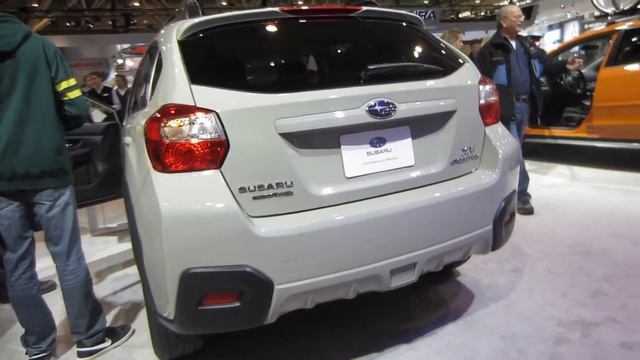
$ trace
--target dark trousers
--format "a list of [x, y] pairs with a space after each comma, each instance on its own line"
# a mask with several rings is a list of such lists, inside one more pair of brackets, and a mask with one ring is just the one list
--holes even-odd
[[103, 337], [106, 324], [106, 320], [101, 307], [93, 292], [92, 280], [81, 247], [73, 187], [69, 185], [64, 187], [40, 190], [29, 190], [0, 193], [0, 231], [4, 237], [6, 248], [4, 260], [9, 295], [18, 320], [25, 331], [20, 339], [29, 356], [52, 351], [56, 337], [56, 325], [50, 310], [40, 294], [35, 266], [35, 242], [33, 236], [33, 218], [37, 219], [44, 231], [46, 244], [56, 266], [71, 332], [76, 342], [97, 340]]

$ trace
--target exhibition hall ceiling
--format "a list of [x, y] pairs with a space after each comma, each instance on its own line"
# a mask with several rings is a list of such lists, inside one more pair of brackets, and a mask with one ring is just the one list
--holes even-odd
[[[180, 11], [184, 6], [185, 0], [7, 0], [0, 0], [0, 11], [7, 11], [18, 15], [36, 31], [43, 34], [125, 33], [130, 32], [154, 32], [173, 19], [180, 16]], [[408, 10], [417, 10], [434, 11], [428, 15], [423, 12], [422, 16], [434, 16], [441, 22], [474, 21], [493, 21], [496, 9], [510, 2], [501, 0], [374, 0], [384, 7]], [[297, 5], [331, 5], [340, 4], [347, 5], [360, 4], [364, 0], [199, 0], [200, 5], [204, 14], [213, 14], [228, 11], [266, 7], [274, 7]], [[535, 0], [515, 1], [522, 6], [527, 7], [540, 2]]]

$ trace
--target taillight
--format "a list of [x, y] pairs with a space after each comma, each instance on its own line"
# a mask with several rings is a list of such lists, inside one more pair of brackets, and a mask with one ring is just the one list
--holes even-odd
[[279, 11], [291, 15], [299, 16], [304, 15], [346, 15], [355, 13], [363, 9], [361, 6], [350, 6], [328, 5], [311, 5], [307, 6], [293, 6], [283, 7], [279, 8]]
[[222, 165], [229, 148], [228, 142], [220, 121], [217, 115], [214, 111], [193, 106], [177, 104], [167, 104], [158, 109], [147, 121], [145, 125], [145, 136], [147, 151], [153, 167], [157, 171], [167, 173], [197, 171], [213, 169], [219, 169]]
[[496, 124], [500, 121], [500, 106], [498, 92], [495, 83], [485, 76], [481, 76], [479, 83], [479, 111], [483, 122], [485, 126], [488, 126]]

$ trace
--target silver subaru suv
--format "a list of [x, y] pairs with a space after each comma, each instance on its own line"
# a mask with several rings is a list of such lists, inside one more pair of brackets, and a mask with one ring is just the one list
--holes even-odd
[[202, 345], [202, 335], [251, 328], [276, 321], [282, 314], [336, 299], [352, 298], [364, 292], [392, 290], [415, 282], [424, 273], [456, 268], [474, 254], [484, 254], [499, 249], [511, 235], [515, 214], [515, 191], [520, 153], [517, 142], [499, 122], [499, 101], [495, 88], [464, 55], [427, 32], [420, 18], [405, 12], [353, 6], [289, 7], [234, 12], [177, 21], [165, 27], [150, 46], [135, 79], [122, 133], [126, 203], [136, 259], [141, 274], [153, 346], [160, 359], [175, 358], [197, 350]]

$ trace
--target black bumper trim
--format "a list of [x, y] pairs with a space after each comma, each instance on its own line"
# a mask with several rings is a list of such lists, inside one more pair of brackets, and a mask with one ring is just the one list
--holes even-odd
[[495, 251], [501, 248], [509, 239], [513, 231], [515, 223], [517, 198], [516, 191], [514, 191], [506, 197], [499, 205], [494, 218], [493, 225], [493, 230], [492, 251]]
[[[167, 327], [178, 333], [185, 334], [206, 334], [232, 331], [256, 327], [264, 324], [268, 315], [273, 297], [274, 287], [273, 281], [259, 270], [246, 265], [234, 265], [236, 266], [202, 267], [188, 269], [183, 272], [180, 278], [176, 302], [175, 317], [171, 320], [158, 315], [158, 319]], [[226, 306], [204, 307], [199, 306], [204, 295], [228, 292], [240, 292], [239, 306]]]

